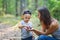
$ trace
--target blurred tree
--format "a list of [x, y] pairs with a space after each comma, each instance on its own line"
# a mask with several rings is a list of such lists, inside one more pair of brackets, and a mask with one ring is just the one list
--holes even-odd
[[[34, 14], [35, 12], [36, 11], [38, 7], [45, 6], [48, 8], [51, 13], [51, 15], [59, 20], [60, 20], [60, 15], [59, 17], [60, 13], [60, 10], [59, 12], [60, 8], [60, 0], [0, 0], [0, 13], [1, 14], [3, 12], [5, 12], [6, 15], [7, 13], [10, 14], [17, 15], [15, 16], [21, 15], [24, 10], [27, 9], [31, 10]], [[1, 9], [3, 11], [1, 12]]]
[[26, 7], [28, 5], [26, 3], [28, 2], [25, 0], [20, 0], [20, 16]]
[[5, 0], [5, 14], [7, 14], [7, 9], [8, 5], [7, 0]]
[[47, 3], [47, 7], [48, 7], [50, 11], [52, 16], [59, 20], [60, 20], [60, 1], [58, 0], [48, 0]]
[[5, 5], [5, 2], [6, 1], [2, 0], [2, 5], [3, 3], [2, 8], [4, 12]]
[[7, 0], [3, 0], [2, 2], [3, 6], [2, 4], [3, 10], [3, 12], [4, 10], [6, 14], [7, 12]]
[[28, 3], [28, 1], [27, 0], [20, 0], [20, 16], [27, 7]]
[[18, 0], [16, 0], [16, 7], [15, 5], [16, 9], [16, 16], [18, 16]]
[[35, 11], [38, 7], [38, 0], [35, 0]]

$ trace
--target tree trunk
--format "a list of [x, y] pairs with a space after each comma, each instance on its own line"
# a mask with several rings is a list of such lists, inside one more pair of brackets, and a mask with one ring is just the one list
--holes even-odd
[[2, 8], [4, 10], [2, 10], [5, 14], [6, 12], [6, 1], [4, 0], [2, 0], [2, 5], [3, 3]]
[[20, 0], [20, 15], [22, 15], [23, 11], [26, 7], [26, 0]]
[[35, 11], [38, 7], [38, 0], [35, 0]]
[[16, 16], [18, 16], [18, 0], [16, 0]]
[[7, 0], [5, 0], [5, 12], [7, 15]]

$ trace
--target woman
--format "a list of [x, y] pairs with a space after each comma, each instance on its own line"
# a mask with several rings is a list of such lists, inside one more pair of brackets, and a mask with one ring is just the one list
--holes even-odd
[[[35, 29], [28, 29], [29, 31], [33, 31], [35, 33], [39, 36], [38, 39], [39, 40], [60, 40], [60, 28], [59, 24], [57, 20], [51, 17], [49, 10], [47, 8], [43, 7], [44, 8], [40, 8], [38, 11], [38, 17], [41, 23], [42, 27], [42, 31], [39, 31]], [[52, 36], [53, 37], [48, 36], [50, 33]]]

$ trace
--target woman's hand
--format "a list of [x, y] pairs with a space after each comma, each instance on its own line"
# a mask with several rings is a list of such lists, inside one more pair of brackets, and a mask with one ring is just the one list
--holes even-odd
[[33, 31], [34, 29], [30, 27], [23, 27], [28, 31]]
[[34, 28], [30, 28], [32, 29], [26, 29], [29, 31], [34, 31]]

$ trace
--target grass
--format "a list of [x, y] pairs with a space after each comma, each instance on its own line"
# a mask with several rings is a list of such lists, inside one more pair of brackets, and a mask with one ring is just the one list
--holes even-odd
[[[7, 14], [8, 15], [0, 16], [0, 23], [11, 24], [9, 25], [14, 25], [19, 22], [20, 22], [21, 18], [20, 16], [17, 17], [13, 15]], [[34, 29], [37, 25], [38, 27], [39, 22], [38, 18], [34, 15], [33, 14], [30, 21], [33, 23], [33, 24]]]
[[[20, 22], [21, 18], [20, 16], [16, 17], [13, 15], [11, 15], [7, 14], [9, 15], [0, 16], [0, 23], [2, 23], [9, 24], [13, 26], [19, 22]], [[35, 16], [37, 15], [32, 15], [31, 20], [30, 20], [33, 24], [33, 28], [37, 29], [38, 30], [42, 29], [40, 28], [42, 27], [37, 25], [40, 24], [39, 19]], [[35, 37], [38, 35], [34, 34]], [[59, 21], [59, 23], [60, 23], [60, 22]]]
[[[20, 16], [16, 17], [13, 15], [12, 15], [6, 14], [8, 15], [0, 16], [0, 23], [9, 24], [13, 26], [17, 24], [19, 21], [20, 23], [21, 17]], [[37, 19], [36, 15], [32, 15], [31, 20], [30, 20], [33, 24], [33, 28], [37, 29], [38, 30], [39, 29], [40, 31], [40, 27], [38, 26], [39, 22], [38, 17]], [[35, 33], [34, 36], [36, 36]]]
[[[12, 25], [12, 26], [16, 24], [21, 21], [21, 17], [19, 16], [17, 17], [13, 15], [7, 14], [8, 15], [0, 16], [0, 23], [3, 23]], [[33, 14], [30, 21], [33, 23], [33, 27], [36, 29], [37, 29], [41, 30], [39, 29], [42, 28], [37, 25], [40, 24], [39, 20], [36, 15]], [[60, 21], [59, 22], [60, 24]]]
[[[19, 16], [17, 17], [13, 15], [7, 14], [8, 15], [0, 16], [0, 23], [9, 24], [13, 26], [17, 24], [17, 23], [21, 21], [21, 17]], [[41, 28], [37, 25], [40, 23], [37, 17], [35, 16], [37, 15], [32, 15], [31, 20], [30, 20], [33, 24], [33, 28], [41, 30], [39, 29]]]
[[0, 23], [11, 24], [9, 25], [14, 25], [20, 20], [22, 20], [20, 18], [18, 19], [19, 18], [12, 15], [7, 14], [9, 15], [0, 16]]

